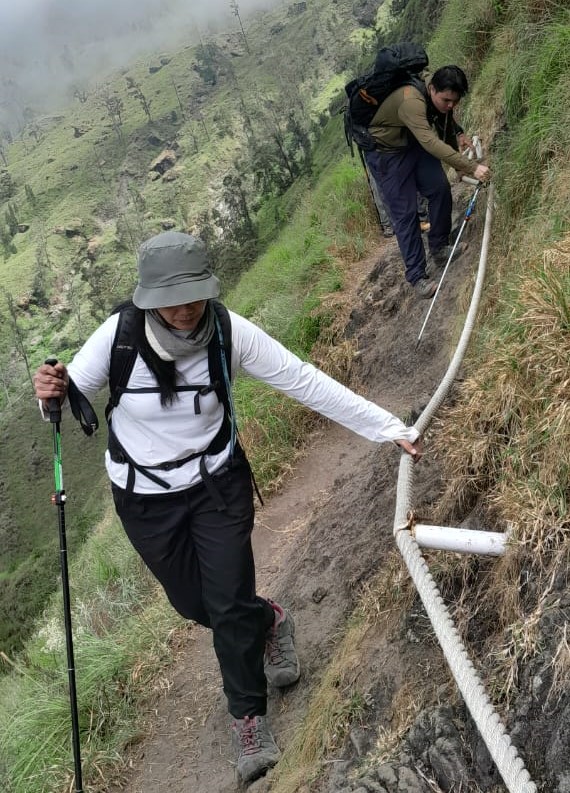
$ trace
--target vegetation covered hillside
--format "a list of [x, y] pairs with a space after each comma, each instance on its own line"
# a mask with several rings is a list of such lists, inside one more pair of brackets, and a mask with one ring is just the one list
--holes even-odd
[[[428, 451], [444, 468], [444, 481], [429, 510], [431, 522], [455, 525], [474, 516], [488, 528], [511, 526], [510, 550], [501, 560], [429, 556], [441, 589], [470, 652], [540, 791], [568, 793], [570, 716], [569, 583], [570, 181], [567, 157], [570, 141], [570, 12], [566, 0], [394, 1], [389, 3], [310, 0], [283, 4], [250, 20], [244, 31], [212, 37], [184, 50], [157, 54], [96, 87], [37, 133], [11, 144], [2, 178], [5, 306], [0, 339], [3, 372], [1, 553], [0, 583], [5, 673], [0, 688], [0, 760], [0, 784], [8, 793], [53, 793], [73, 786], [60, 600], [55, 594], [33, 633], [30, 620], [55, 584], [54, 517], [34, 495], [49, 490], [49, 430], [38, 421], [25, 371], [53, 352], [65, 359], [99, 318], [133, 286], [135, 248], [140, 239], [170, 226], [203, 234], [230, 289], [226, 299], [302, 354], [315, 356], [344, 378], [353, 357], [338, 322], [335, 295], [352, 275], [349, 267], [376, 242], [377, 231], [362, 173], [345, 151], [339, 117], [328, 115], [331, 102], [339, 104], [346, 75], [360, 69], [372, 47], [391, 37], [413, 37], [428, 43], [432, 67], [455, 62], [466, 67], [471, 87], [461, 121], [487, 144], [496, 190], [496, 214], [484, 303], [461, 379], [428, 442]], [[391, 557], [377, 579], [371, 572], [353, 598], [354, 611], [327, 667], [312, 676], [304, 723], [287, 735], [284, 758], [264, 788], [278, 793], [399, 790], [385, 766], [393, 762], [424, 774], [425, 790], [504, 790], [458, 698], [444, 701], [464, 752], [466, 775], [452, 780], [437, 771], [432, 748], [441, 735], [421, 747], [417, 729], [434, 715], [415, 704], [442, 699], [428, 674], [407, 681], [391, 704], [394, 719], [377, 724], [358, 683], [361, 670], [372, 668], [381, 641], [405, 640], [425, 617], [398, 560]], [[99, 487], [98, 451], [67, 424], [63, 455], [72, 477], [91, 473], [68, 489], [85, 496], [73, 522], [75, 622], [83, 680], [79, 703], [86, 778], [92, 791], [103, 789], [123, 765], [129, 744], [140, 737], [140, 704], [160, 682], [160, 670], [170, 662], [179, 624], [133, 556]], [[255, 466], [265, 484], [275, 481], [310, 421], [305, 412], [245, 380], [237, 391], [244, 437], [256, 450]], [[354, 758], [347, 738], [363, 721], [374, 738], [367, 751]], [[332, 773], [343, 750], [343, 772]], [[427, 625], [421, 641], [433, 641]]]

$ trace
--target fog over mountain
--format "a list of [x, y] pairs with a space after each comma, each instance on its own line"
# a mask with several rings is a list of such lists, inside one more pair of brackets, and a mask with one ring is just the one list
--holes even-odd
[[[239, 23], [231, 10], [229, 0], [18, 0], [17, 4], [9, 0], [0, 0], [0, 126], [18, 129], [30, 107], [36, 113], [49, 112], [71, 97], [73, 85], [84, 83], [127, 63], [137, 56], [158, 51], [183, 42], [194, 43], [198, 38], [216, 30], [239, 30]], [[279, 0], [238, 0], [238, 9], [243, 20], [253, 11], [276, 5]]]

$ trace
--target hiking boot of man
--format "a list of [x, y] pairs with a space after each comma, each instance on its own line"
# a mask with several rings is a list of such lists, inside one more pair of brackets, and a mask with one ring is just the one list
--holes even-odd
[[[431, 275], [435, 273], [439, 270], [443, 270], [448, 262], [453, 249], [453, 245], [446, 245], [438, 250], [429, 254], [426, 270], [427, 274]], [[466, 251], [468, 247], [466, 243], [458, 243], [453, 254], [451, 261], [455, 261], [457, 259]]]
[[268, 600], [275, 613], [274, 625], [266, 632], [266, 642], [264, 660], [265, 674], [269, 685], [280, 688], [291, 685], [299, 680], [300, 672], [300, 665], [294, 644], [295, 628], [294, 620], [290, 613], [272, 600]]
[[437, 283], [431, 280], [426, 277], [421, 277], [413, 286], [413, 287], [417, 295], [423, 299], [428, 299], [432, 298], [435, 293], [437, 289]]
[[266, 771], [277, 763], [280, 757], [280, 752], [271, 733], [265, 716], [246, 717], [242, 719], [236, 719], [232, 725], [232, 745], [236, 752], [237, 758], [236, 768], [240, 780], [245, 783], [252, 781], [263, 775]]
[[394, 231], [392, 226], [391, 225], [385, 224], [382, 228], [384, 238], [389, 238], [393, 237], [395, 232]]

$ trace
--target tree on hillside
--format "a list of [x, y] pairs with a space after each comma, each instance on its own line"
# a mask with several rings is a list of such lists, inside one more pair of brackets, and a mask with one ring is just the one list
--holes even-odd
[[33, 234], [35, 245], [35, 271], [32, 286], [32, 292], [30, 302], [46, 309], [49, 305], [48, 282], [52, 264], [48, 250], [46, 229], [41, 218], [35, 225]]
[[287, 119], [284, 117], [281, 106], [272, 98], [264, 97], [260, 104], [262, 110], [259, 115], [259, 120], [264, 129], [266, 134], [274, 144], [275, 150], [282, 166], [289, 176], [289, 180], [288, 184], [291, 184], [299, 174], [299, 168], [295, 160], [294, 154], [287, 140]]
[[242, 174], [247, 170], [244, 163], [236, 162], [231, 172], [225, 176], [222, 182], [223, 189], [216, 207], [212, 210], [203, 212], [196, 221], [198, 235], [202, 238], [206, 245], [215, 271], [223, 274], [226, 287], [234, 283], [245, 268], [254, 260], [258, 253], [258, 245], [257, 232], [251, 212], [252, 193], [253, 183], [249, 187]]
[[[208, 128], [206, 122], [206, 120], [199, 107], [195, 106], [191, 111], [191, 116], [194, 116], [196, 118], [206, 140], [211, 140]], [[194, 132], [196, 132], [195, 124], [194, 126]]]
[[35, 254], [35, 271], [31, 289], [30, 304], [45, 308], [49, 308], [48, 283], [48, 276], [49, 270], [43, 257], [41, 248], [36, 247]]
[[37, 207], [37, 198], [31, 186], [26, 183], [24, 187], [26, 198], [31, 208], [34, 209]]
[[312, 146], [309, 133], [305, 126], [301, 121], [298, 115], [291, 111], [287, 115], [287, 120], [286, 127], [287, 131], [291, 136], [293, 149], [301, 152], [302, 164], [305, 171], [310, 171], [312, 155]]
[[222, 182], [223, 186], [222, 199], [229, 222], [230, 235], [240, 244], [249, 243], [255, 239], [256, 233], [249, 207], [249, 199], [246, 189], [246, 183], [240, 172], [242, 167], [238, 162], [236, 170], [225, 176]]
[[247, 137], [250, 141], [255, 137], [254, 130], [254, 123], [255, 113], [248, 105], [245, 92], [243, 91], [232, 63], [230, 58], [225, 57], [225, 68], [231, 84], [237, 98], [241, 118], [243, 122], [243, 129]]
[[86, 103], [88, 99], [88, 93], [86, 89], [82, 86], [78, 84], [74, 84], [72, 87], [72, 97], [78, 101], [82, 104]]
[[220, 65], [224, 59], [223, 52], [219, 46], [212, 41], [204, 43], [201, 41], [196, 52], [196, 61], [191, 68], [198, 73], [200, 77], [204, 82], [213, 86], [217, 84], [220, 69]]
[[31, 371], [23, 333], [18, 322], [18, 309], [12, 295], [9, 291], [2, 289], [8, 311], [8, 324], [11, 331], [14, 347], [24, 363], [28, 379], [33, 388], [32, 372]]
[[122, 130], [123, 120], [122, 115], [124, 111], [124, 103], [122, 99], [116, 92], [112, 92], [109, 86], [107, 85], [99, 88], [98, 93], [98, 104], [106, 110], [113, 129], [119, 140], [123, 140]]
[[48, 236], [43, 219], [39, 218], [35, 224], [34, 231], [34, 238], [36, 245], [36, 256], [47, 269], [51, 269], [52, 265], [48, 247]]
[[4, 224], [0, 222], [0, 244], [2, 249], [3, 258], [5, 262], [12, 254], [18, 252], [14, 244], [12, 236], [9, 229]]
[[308, 121], [310, 114], [305, 104], [302, 92], [303, 87], [303, 83], [307, 76], [301, 63], [293, 59], [288, 59], [284, 58], [276, 60], [276, 72], [279, 90], [279, 95], [286, 107], [296, 108], [301, 114]]
[[3, 136], [0, 136], [0, 158], [2, 161], [6, 169], [8, 167], [8, 163], [6, 151], [4, 144]]
[[183, 121], [186, 121], [186, 116], [185, 109], [180, 92], [181, 89], [177, 85], [175, 80], [172, 75], [171, 80], [175, 93], [178, 105], [180, 110], [181, 116]]
[[186, 128], [192, 139], [194, 147], [194, 152], [196, 155], [199, 151], [199, 137], [196, 125], [193, 123], [189, 123]]
[[85, 285], [89, 313], [98, 322], [104, 321], [109, 315], [113, 307], [123, 300], [127, 299], [133, 293], [135, 276], [133, 268], [119, 257], [109, 261], [102, 258], [95, 261], [85, 259], [79, 264], [78, 274]]
[[14, 237], [18, 231], [18, 227], [19, 223], [17, 207], [13, 202], [8, 203], [4, 216], [7, 226], [11, 236]]
[[28, 106], [25, 107], [23, 112], [24, 130], [30, 137], [34, 138], [35, 142], [38, 143], [42, 138], [42, 134], [41, 129], [37, 122], [35, 111]]
[[237, 18], [240, 26], [241, 31], [244, 41], [247, 52], [250, 54], [250, 50], [249, 45], [247, 38], [241, 19], [239, 11], [239, 6], [237, 0], [230, 0], [229, 4], [232, 11]]
[[149, 122], [153, 121], [152, 120], [151, 112], [150, 108], [153, 100], [148, 99], [143, 92], [140, 83], [136, 82], [133, 77], [127, 76], [126, 79], [128, 94], [138, 100]]

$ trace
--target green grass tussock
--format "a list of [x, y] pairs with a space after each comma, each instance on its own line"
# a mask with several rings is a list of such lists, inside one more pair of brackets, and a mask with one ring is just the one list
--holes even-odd
[[504, 205], [512, 218], [532, 208], [540, 199], [540, 186], [546, 170], [561, 168], [570, 144], [570, 111], [567, 103], [560, 98], [567, 96], [570, 88], [570, 10], [561, 11], [558, 19], [547, 24], [533, 25], [529, 22], [519, 23], [517, 56], [510, 62], [506, 77], [505, 92], [506, 123], [512, 131], [501, 144], [502, 155], [500, 173], [505, 192]]
[[502, 15], [503, 5], [495, 0], [474, 0], [466, 5], [458, 0], [451, 0], [445, 6], [439, 25], [428, 46], [428, 52], [430, 60], [430, 69], [434, 70], [447, 64], [456, 64], [462, 67], [470, 78], [476, 74], [487, 53], [492, 40], [493, 30]]
[[[182, 622], [162, 597], [156, 598], [156, 585], [132, 549], [116, 519], [108, 518], [98, 533], [87, 542], [71, 567], [75, 656], [77, 675], [78, 708], [82, 742], [83, 768], [91, 790], [104, 790], [106, 785], [98, 770], [105, 766], [107, 774], [120, 773], [122, 762], [119, 749], [138, 738], [141, 728], [140, 700], [148, 698], [159, 670], [171, 657], [170, 636]], [[72, 766], [65, 644], [62, 622], [62, 599], [58, 594], [48, 608], [42, 627], [27, 645], [25, 655], [10, 663], [12, 673], [0, 680], [0, 718], [9, 728], [3, 730], [0, 739], [0, 755], [8, 770], [4, 779], [0, 768], [0, 778], [7, 793], [34, 791], [46, 793], [70, 787]]]

